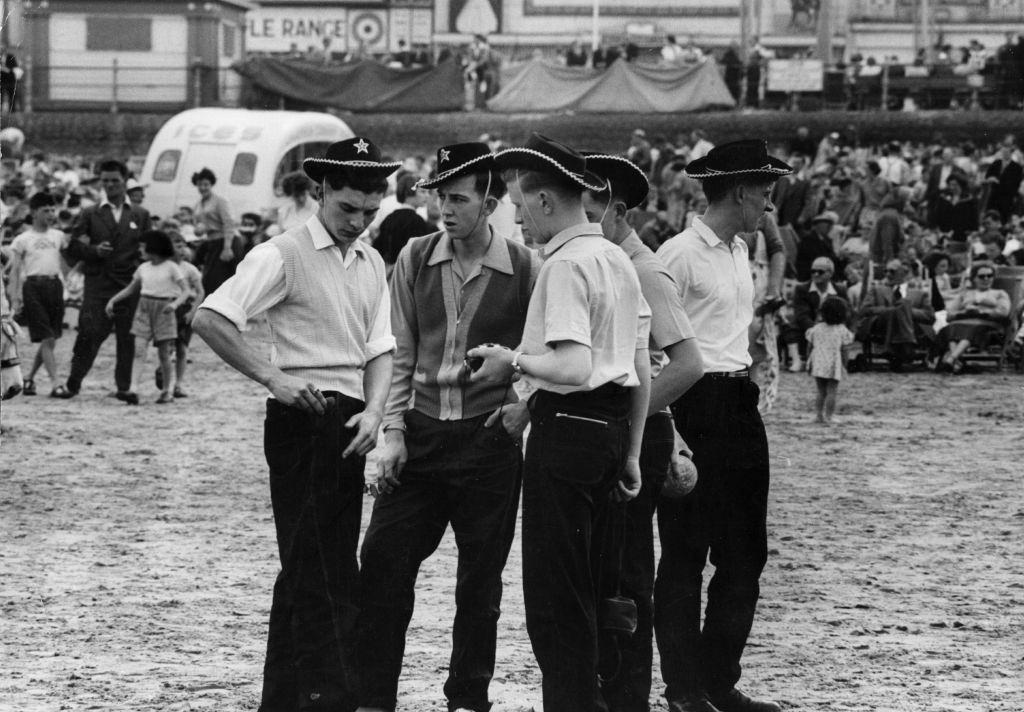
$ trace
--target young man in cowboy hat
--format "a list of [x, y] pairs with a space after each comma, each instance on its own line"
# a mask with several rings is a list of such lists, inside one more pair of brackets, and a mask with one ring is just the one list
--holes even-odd
[[527, 446], [523, 484], [523, 579], [527, 627], [543, 678], [543, 708], [563, 712], [589, 712], [606, 708], [598, 686], [598, 553], [593, 550], [606, 540], [599, 526], [611, 495], [622, 501], [634, 498], [640, 488], [639, 455], [650, 390], [648, 346], [650, 312], [642, 295], [637, 275], [624, 251], [603, 238], [600, 225], [589, 223], [583, 210], [582, 192], [604, 188], [602, 179], [586, 171], [584, 156], [566, 146], [535, 133], [524, 147], [508, 149], [496, 155], [525, 237], [543, 246], [545, 260], [530, 302], [522, 341], [515, 351], [487, 344], [471, 350], [468, 356], [484, 358], [472, 381], [505, 384], [517, 372], [538, 389], [530, 401], [532, 431]]
[[[362, 137], [330, 144], [324, 157], [305, 159], [303, 169], [319, 187], [321, 205], [316, 215], [251, 250], [232, 277], [204, 301], [193, 323], [194, 330], [230, 365], [269, 390], [264, 445], [270, 472], [271, 497], [282, 567], [274, 587], [260, 712], [292, 712], [299, 709], [350, 712], [356, 708], [353, 662], [350, 653], [354, 635], [358, 575], [356, 553], [361, 517], [365, 456], [375, 445], [390, 382], [394, 344], [384, 263], [377, 252], [357, 239], [375, 213], [386, 188], [386, 179], [400, 164], [382, 162], [379, 149]], [[274, 346], [269, 358], [248, 344], [242, 336], [251, 319], [265, 313]]]
[[[753, 621], [759, 589], [759, 577], [767, 558], [766, 520], [769, 471], [767, 438], [758, 410], [759, 388], [749, 378], [748, 328], [753, 316], [753, 288], [746, 243], [736, 235], [754, 231], [762, 214], [774, 210], [769, 195], [776, 179], [791, 172], [788, 165], [768, 155], [765, 141], [751, 140], [720, 145], [686, 167], [687, 174], [702, 181], [709, 208], [692, 226], [664, 244], [658, 254], [674, 277], [695, 332], [705, 368], [704, 377], [671, 407], [677, 428], [691, 449], [700, 476], [694, 490], [683, 498], [659, 502], [659, 529], [662, 553], [655, 589], [655, 626], [670, 712], [777, 712], [778, 704], [750, 699], [734, 687], [740, 676], [740, 658]], [[701, 626], [701, 578], [709, 554], [716, 571], [709, 587], [703, 630]]]
[[[637, 630], [631, 637], [618, 641], [619, 671], [601, 686], [610, 712], [647, 712], [651, 686], [653, 649], [653, 600], [654, 578], [653, 516], [671, 465], [675, 435], [668, 404], [678, 399], [701, 377], [703, 370], [700, 353], [677, 286], [665, 266], [641, 240], [627, 220], [628, 211], [645, 203], [649, 188], [647, 178], [635, 164], [620, 156], [585, 153], [587, 169], [604, 180], [607, 187], [601, 191], [586, 191], [583, 195], [583, 207], [588, 220], [601, 225], [605, 238], [624, 250], [637, 272], [643, 295], [652, 312], [649, 346], [652, 389], [640, 457], [642, 485], [639, 495], [626, 504], [623, 550], [623, 570], [609, 577], [618, 581], [622, 594], [634, 600], [638, 613]], [[602, 635], [602, 653], [612, 640]]]
[[489, 711], [488, 688], [494, 670], [497, 623], [502, 593], [501, 576], [513, 538], [520, 491], [522, 456], [521, 435], [530, 417], [524, 403], [519, 402], [509, 379], [504, 383], [470, 383], [465, 351], [479, 343], [518, 345], [540, 261], [528, 247], [508, 241], [489, 227], [488, 218], [507, 190], [485, 143], [458, 143], [438, 150], [437, 175], [415, 187], [436, 190], [445, 230], [411, 240], [400, 253], [391, 281], [392, 323], [397, 344], [391, 389], [384, 416], [385, 446], [379, 463], [378, 494], [361, 552], [361, 604], [357, 657], [361, 666], [361, 710], [394, 711], [408, 625], [413, 611], [414, 589], [419, 567], [435, 550], [450, 523], [459, 552], [451, 662], [444, 690], [450, 710]]

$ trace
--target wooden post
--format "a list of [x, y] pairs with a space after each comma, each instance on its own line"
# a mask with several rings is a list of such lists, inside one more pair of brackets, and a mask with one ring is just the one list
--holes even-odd
[[881, 105], [880, 109], [884, 111], [888, 110], [888, 73], [889, 67], [888, 63], [883, 61], [881, 79]]
[[28, 54], [25, 58], [24, 67], [24, 73], [22, 79], [16, 86], [16, 91], [22, 91], [22, 109], [25, 114], [31, 114], [33, 110], [33, 80], [32, 82], [34, 68], [32, 55]]

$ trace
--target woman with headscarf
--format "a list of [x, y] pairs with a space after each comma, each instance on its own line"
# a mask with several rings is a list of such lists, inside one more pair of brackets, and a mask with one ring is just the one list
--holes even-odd
[[227, 200], [212, 191], [217, 178], [211, 169], [205, 167], [192, 175], [191, 181], [199, 193], [200, 199], [194, 209], [195, 231], [204, 241], [195, 257], [203, 273], [203, 288], [207, 294], [212, 293], [225, 281], [234, 274], [240, 252], [233, 244], [235, 229], [230, 206]]

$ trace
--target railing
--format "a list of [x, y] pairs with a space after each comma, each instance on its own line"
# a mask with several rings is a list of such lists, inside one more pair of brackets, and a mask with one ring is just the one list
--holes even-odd
[[200, 106], [237, 106], [241, 96], [242, 78], [228, 67], [214, 67], [196, 63], [186, 66], [150, 66], [126, 65], [115, 59], [108, 65], [76, 66], [34, 64], [29, 56], [25, 63], [25, 73], [20, 88], [23, 110], [30, 111], [34, 108], [84, 105], [109, 107], [111, 113], [150, 106], [176, 106], [182, 108]]

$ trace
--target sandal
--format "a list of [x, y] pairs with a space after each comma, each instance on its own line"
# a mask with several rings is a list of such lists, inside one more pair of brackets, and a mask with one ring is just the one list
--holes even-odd
[[22, 394], [26, 396], [33, 396], [37, 395], [36, 387], [33, 379], [25, 379], [23, 385]]
[[65, 385], [58, 385], [50, 392], [50, 398], [69, 399], [73, 397], [78, 393], [69, 390]]
[[166, 391], [162, 391], [160, 395], [156, 401], [157, 404], [163, 404], [172, 403], [174, 399], [170, 392]]
[[174, 387], [173, 394], [174, 398], [184, 398], [188, 397], [187, 393], [178, 387]]

